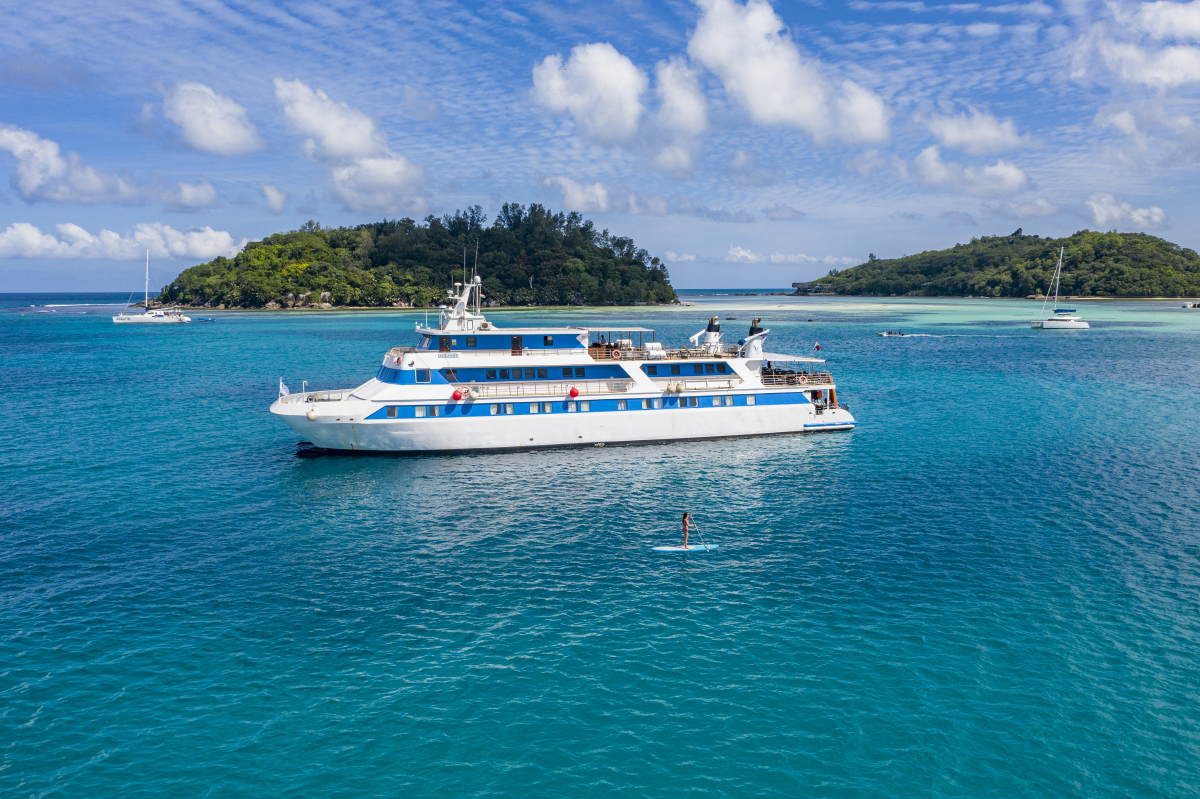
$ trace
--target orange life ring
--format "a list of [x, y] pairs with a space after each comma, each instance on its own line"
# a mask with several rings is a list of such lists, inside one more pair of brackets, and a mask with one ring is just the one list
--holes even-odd
[[610, 353], [610, 357], [617, 360], [621, 359], [621, 351], [617, 349], [613, 349]]
[[805, 385], [808, 383], [808, 379], [806, 375], [803, 375], [799, 376], [798, 381], [801, 385]]

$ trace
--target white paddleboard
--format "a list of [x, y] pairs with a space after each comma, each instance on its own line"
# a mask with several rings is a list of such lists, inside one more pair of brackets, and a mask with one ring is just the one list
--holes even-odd
[[651, 548], [657, 552], [678, 552], [701, 551], [708, 551], [715, 550], [720, 546], [716, 544], [711, 545], [695, 544], [691, 544], [685, 547], [683, 546], [665, 546]]

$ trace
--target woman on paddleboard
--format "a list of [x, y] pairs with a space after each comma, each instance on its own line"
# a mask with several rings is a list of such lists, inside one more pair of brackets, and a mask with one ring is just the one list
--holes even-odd
[[688, 539], [689, 531], [695, 526], [691, 520], [690, 512], [684, 512], [682, 519], [683, 543], [683, 547], [686, 549], [688, 545]]

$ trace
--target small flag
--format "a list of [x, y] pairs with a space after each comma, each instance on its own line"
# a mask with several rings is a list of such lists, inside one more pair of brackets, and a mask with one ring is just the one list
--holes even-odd
[[287, 386], [283, 382], [281, 377], [279, 380], [279, 397], [283, 397], [291, 393]]
[[819, 343], [815, 343], [814, 348], [815, 351], [820, 351], [820, 347]]

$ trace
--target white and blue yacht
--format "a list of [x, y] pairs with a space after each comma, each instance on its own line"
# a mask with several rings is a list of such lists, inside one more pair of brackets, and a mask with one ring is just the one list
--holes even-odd
[[646, 328], [500, 328], [489, 322], [480, 311], [480, 279], [454, 286], [434, 328], [417, 323], [417, 346], [393, 347], [384, 356], [376, 376], [356, 388], [281, 395], [270, 410], [311, 443], [324, 449], [420, 453], [503, 450], [787, 434], [852, 429], [856, 423], [846, 406], [838, 402], [835, 384], [822, 359], [766, 353], [762, 345], [769, 332], [754, 322], [747, 337], [736, 344], [723, 344], [717, 317], [679, 349], [667, 348]]

